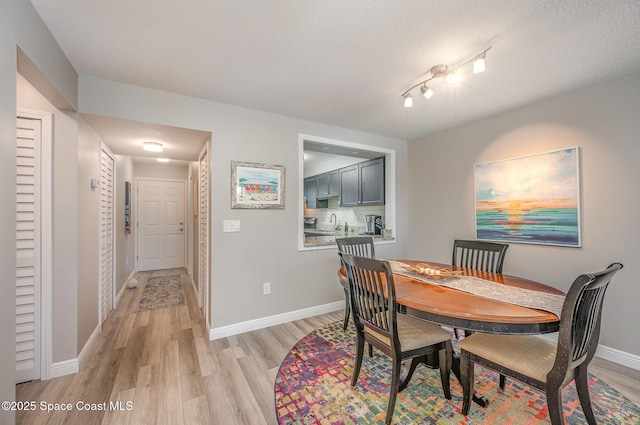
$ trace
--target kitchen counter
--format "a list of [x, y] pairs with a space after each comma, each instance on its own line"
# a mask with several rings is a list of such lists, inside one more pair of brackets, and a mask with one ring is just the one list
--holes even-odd
[[[311, 230], [305, 231], [304, 246], [307, 247], [336, 246], [335, 238], [363, 236], [372, 236], [375, 241], [391, 241], [395, 239], [394, 237], [390, 237], [386, 238], [382, 235], [367, 235], [355, 232], [346, 234], [343, 232], [327, 232], [323, 235], [323, 231], [317, 231], [315, 229]], [[314, 235], [312, 236], [306, 236], [308, 235]]]

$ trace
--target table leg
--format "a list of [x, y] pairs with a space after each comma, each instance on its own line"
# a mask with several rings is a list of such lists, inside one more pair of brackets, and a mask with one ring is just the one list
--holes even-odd
[[[452, 366], [452, 370], [457, 379], [460, 384], [461, 382], [460, 360], [459, 356], [454, 353], [453, 357]], [[489, 403], [488, 399], [486, 397], [478, 395], [474, 390], [472, 397], [473, 401], [481, 407], [487, 407]]]
[[[438, 368], [438, 359], [437, 355], [430, 356], [427, 355], [413, 358], [409, 366], [404, 368], [404, 370], [400, 378], [399, 393], [407, 387], [416, 368], [421, 363], [430, 368]], [[457, 379], [461, 384], [460, 360], [458, 355], [454, 354], [452, 364], [452, 371]], [[489, 402], [487, 398], [479, 395], [474, 390], [473, 401], [481, 407], [487, 407]]]

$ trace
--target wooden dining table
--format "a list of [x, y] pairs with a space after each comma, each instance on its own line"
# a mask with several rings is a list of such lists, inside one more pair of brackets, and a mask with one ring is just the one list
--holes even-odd
[[[394, 273], [394, 281], [397, 302], [401, 313], [409, 315], [441, 325], [470, 331], [500, 334], [522, 334], [535, 335], [559, 331], [559, 317], [551, 312], [488, 298], [475, 294], [454, 289], [441, 285], [425, 282], [402, 274]], [[500, 284], [539, 292], [564, 296], [562, 291], [542, 283], [519, 277], [458, 267], [441, 263], [427, 262], [430, 266], [456, 272], [460, 276], [469, 276]], [[425, 359], [416, 359], [406, 370], [400, 388], [406, 387], [416, 366], [422, 362], [431, 367], [437, 366], [437, 359]], [[348, 280], [344, 268], [340, 268], [338, 274], [341, 285], [348, 289]], [[456, 357], [452, 368], [456, 377], [460, 379], [459, 361]], [[489, 403], [484, 397], [474, 396], [474, 401], [483, 407]], [[396, 260], [407, 265], [415, 265], [423, 262], [404, 260]]]

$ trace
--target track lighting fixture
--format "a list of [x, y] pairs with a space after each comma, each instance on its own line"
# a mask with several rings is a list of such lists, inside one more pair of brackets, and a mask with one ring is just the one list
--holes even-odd
[[459, 69], [468, 64], [473, 62], [473, 73], [479, 73], [485, 71], [485, 62], [486, 52], [493, 46], [490, 46], [472, 58], [463, 62], [455, 68], [449, 66], [445, 64], [441, 64], [434, 66], [430, 69], [430, 76], [426, 79], [414, 85], [401, 94], [404, 99], [404, 107], [413, 107], [413, 100], [410, 92], [415, 88], [421, 85], [420, 92], [426, 99], [430, 99], [434, 93], [432, 89], [425, 84], [434, 79], [444, 77], [447, 83], [454, 84], [459, 80], [458, 68]]

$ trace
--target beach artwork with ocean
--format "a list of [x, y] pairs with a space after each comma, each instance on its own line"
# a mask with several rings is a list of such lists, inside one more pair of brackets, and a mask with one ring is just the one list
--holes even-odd
[[580, 246], [579, 150], [575, 147], [562, 150], [475, 165], [474, 173], [476, 218], [476, 239], [498, 241], [556, 245], [576, 247]]

